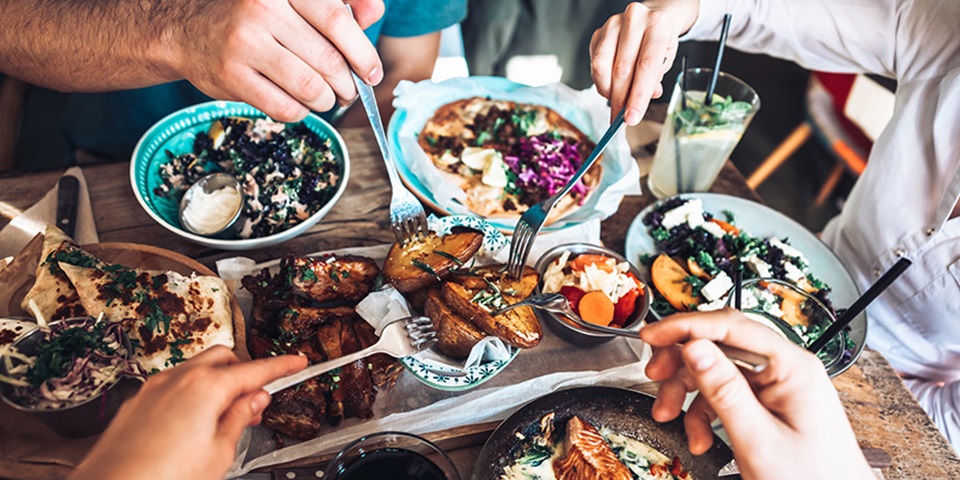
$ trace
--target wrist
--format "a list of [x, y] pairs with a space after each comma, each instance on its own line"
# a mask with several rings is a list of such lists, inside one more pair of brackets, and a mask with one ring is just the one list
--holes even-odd
[[676, 29], [677, 33], [681, 36], [687, 33], [697, 21], [699, 14], [700, 0], [646, 0], [644, 4], [653, 10], [660, 11]]

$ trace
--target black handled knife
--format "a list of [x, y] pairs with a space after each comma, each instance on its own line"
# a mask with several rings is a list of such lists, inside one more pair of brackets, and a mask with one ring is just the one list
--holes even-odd
[[59, 179], [56, 216], [56, 223], [58, 227], [66, 233], [69, 237], [73, 238], [75, 233], [79, 194], [79, 182], [76, 177], [65, 175]]

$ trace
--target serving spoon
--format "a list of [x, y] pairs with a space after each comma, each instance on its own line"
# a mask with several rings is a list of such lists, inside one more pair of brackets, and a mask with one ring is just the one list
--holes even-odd
[[[639, 338], [639, 329], [631, 330], [616, 328], [593, 324], [585, 321], [571, 308], [566, 298], [558, 293], [533, 295], [521, 301], [491, 313], [491, 315], [495, 316], [521, 306], [527, 306], [560, 315], [568, 319], [576, 325], [585, 330], [634, 338]], [[763, 371], [769, 364], [769, 358], [763, 355], [727, 345], [717, 343], [718, 348], [736, 365], [749, 371], [756, 373]], [[676, 345], [682, 347], [682, 343]]]

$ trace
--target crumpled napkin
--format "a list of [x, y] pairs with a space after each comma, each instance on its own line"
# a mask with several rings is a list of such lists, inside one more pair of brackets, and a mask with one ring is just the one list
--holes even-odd
[[[432, 349], [422, 351], [412, 356], [428, 366], [438, 369], [451, 369], [460, 372], [465, 372], [488, 362], [508, 359], [514, 351], [500, 339], [492, 336], [488, 336], [476, 344], [465, 361], [458, 361], [439, 354]], [[356, 307], [356, 313], [374, 327], [378, 336], [386, 326], [394, 321], [408, 317], [412, 315], [409, 305], [403, 296], [393, 286], [387, 286], [379, 291], [370, 293]]]
[[[16, 254], [39, 233], [44, 232], [48, 224], [55, 224], [57, 203], [58, 186], [56, 184], [41, 200], [11, 220], [0, 232], [0, 258]], [[76, 177], [79, 181], [77, 217], [74, 239], [80, 245], [99, 243], [99, 239], [90, 201], [89, 193], [84, 175], [80, 167], [72, 167], [63, 174]]]

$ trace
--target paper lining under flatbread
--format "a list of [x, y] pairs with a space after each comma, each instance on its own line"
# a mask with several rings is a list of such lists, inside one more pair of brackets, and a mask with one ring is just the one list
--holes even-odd
[[218, 277], [193, 275], [186, 277], [175, 272], [151, 271], [112, 265], [96, 268], [88, 268], [65, 264], [59, 264], [75, 287], [84, 309], [93, 317], [102, 314], [108, 322], [120, 322], [134, 346], [134, 358], [140, 361], [147, 371], [162, 370], [189, 358], [214, 345], [223, 345], [232, 349], [234, 345], [230, 295], [226, 284]]

